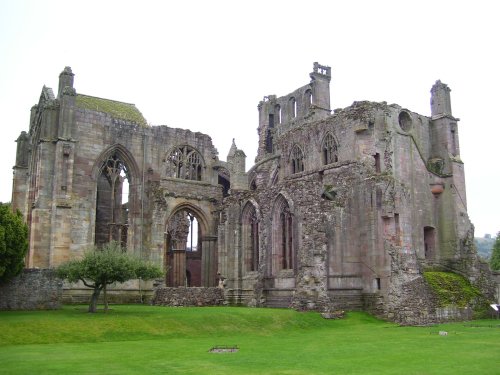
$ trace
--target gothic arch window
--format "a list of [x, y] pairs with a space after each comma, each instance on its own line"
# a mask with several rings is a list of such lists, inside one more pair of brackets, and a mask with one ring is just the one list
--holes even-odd
[[436, 253], [435, 250], [436, 244], [436, 240], [435, 227], [425, 226], [424, 229], [424, 253], [425, 259], [431, 259], [435, 258]]
[[292, 149], [291, 156], [291, 166], [292, 174], [298, 173], [304, 171], [304, 158], [303, 153], [299, 146], [298, 145], [294, 145]]
[[277, 123], [280, 124], [282, 120], [282, 115], [281, 108], [279, 104], [278, 103], [275, 107], [275, 114], [277, 117]]
[[97, 182], [96, 209], [95, 236], [95, 241], [96, 245], [101, 245], [113, 241], [119, 242], [124, 249], [127, 245], [128, 220], [129, 208], [129, 198], [130, 173], [128, 167], [116, 150], [101, 165]]
[[242, 233], [244, 258], [244, 267], [246, 271], [257, 271], [259, 264], [259, 221], [256, 209], [252, 203], [248, 202], [243, 209], [242, 218]]
[[324, 139], [322, 149], [323, 159], [323, 163], [324, 165], [336, 162], [338, 162], [338, 149], [337, 144], [332, 134], [328, 132]]
[[306, 101], [310, 106], [312, 103], [312, 93], [311, 89], [307, 89], [306, 92]]
[[311, 89], [307, 89], [305, 92], [305, 97], [304, 95], [305, 101], [305, 107], [307, 111], [313, 103], [313, 98], [312, 91]]
[[273, 239], [273, 268], [277, 270], [295, 269], [294, 223], [294, 219], [288, 203], [284, 197], [280, 195], [276, 201], [273, 216], [273, 230], [274, 234]]
[[289, 100], [289, 102], [291, 118], [293, 118], [297, 117], [297, 103], [295, 98], [293, 97], [292, 96]]
[[166, 175], [169, 177], [200, 181], [202, 176], [202, 156], [195, 150], [188, 146], [182, 146], [174, 149], [166, 159]]

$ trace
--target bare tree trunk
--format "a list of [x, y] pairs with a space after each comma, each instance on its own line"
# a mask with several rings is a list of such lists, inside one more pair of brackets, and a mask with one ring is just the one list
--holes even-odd
[[107, 292], [107, 284], [104, 284], [103, 291], [104, 308], [105, 313], [106, 312], [108, 311], [108, 307]]
[[90, 313], [95, 313], [97, 310], [97, 304], [99, 296], [100, 293], [102, 288], [97, 286], [95, 286], [91, 298], [91, 300], [88, 311]]

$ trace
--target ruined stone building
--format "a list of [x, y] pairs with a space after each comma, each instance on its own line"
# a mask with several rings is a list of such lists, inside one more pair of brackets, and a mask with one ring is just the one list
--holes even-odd
[[216, 286], [219, 272], [225, 279], [225, 293], [228, 302], [256, 306], [289, 306], [308, 309], [371, 309], [396, 320], [402, 306], [418, 299], [424, 266], [437, 265], [466, 274], [473, 283], [480, 278], [480, 269], [471, 243], [474, 229], [468, 219], [463, 164], [461, 160], [457, 122], [451, 111], [450, 88], [438, 80], [431, 88], [431, 116], [420, 115], [395, 104], [356, 101], [349, 107], [331, 111], [330, 92], [331, 68], [315, 63], [309, 83], [284, 96], [267, 95], [258, 105], [258, 154], [253, 167], [246, 172], [246, 154], [233, 143], [226, 161], [220, 160], [209, 135], [165, 126], [149, 126], [135, 105], [77, 93], [73, 85], [74, 74], [68, 66], [60, 75], [57, 97], [49, 87], [43, 87], [38, 104], [32, 107], [29, 130], [18, 137], [12, 204], [23, 212], [30, 228], [28, 267], [50, 268], [82, 254], [88, 246], [118, 240], [132, 253], [162, 264], [168, 272], [166, 283], [170, 286]]

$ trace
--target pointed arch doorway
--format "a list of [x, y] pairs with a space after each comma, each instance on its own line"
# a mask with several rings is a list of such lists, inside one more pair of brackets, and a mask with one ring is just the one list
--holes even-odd
[[208, 231], [208, 225], [202, 212], [190, 206], [183, 206], [174, 211], [166, 223], [165, 242], [165, 269], [167, 270], [166, 281], [167, 286], [176, 287], [184, 286], [187, 287], [206, 287], [215, 286], [217, 261], [216, 257], [217, 237], [207, 235]]

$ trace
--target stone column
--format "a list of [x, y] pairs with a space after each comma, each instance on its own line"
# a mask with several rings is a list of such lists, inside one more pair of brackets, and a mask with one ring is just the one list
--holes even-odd
[[212, 287], [216, 286], [217, 260], [216, 252], [217, 248], [217, 236], [206, 236], [202, 238], [202, 286], [207, 287]]

